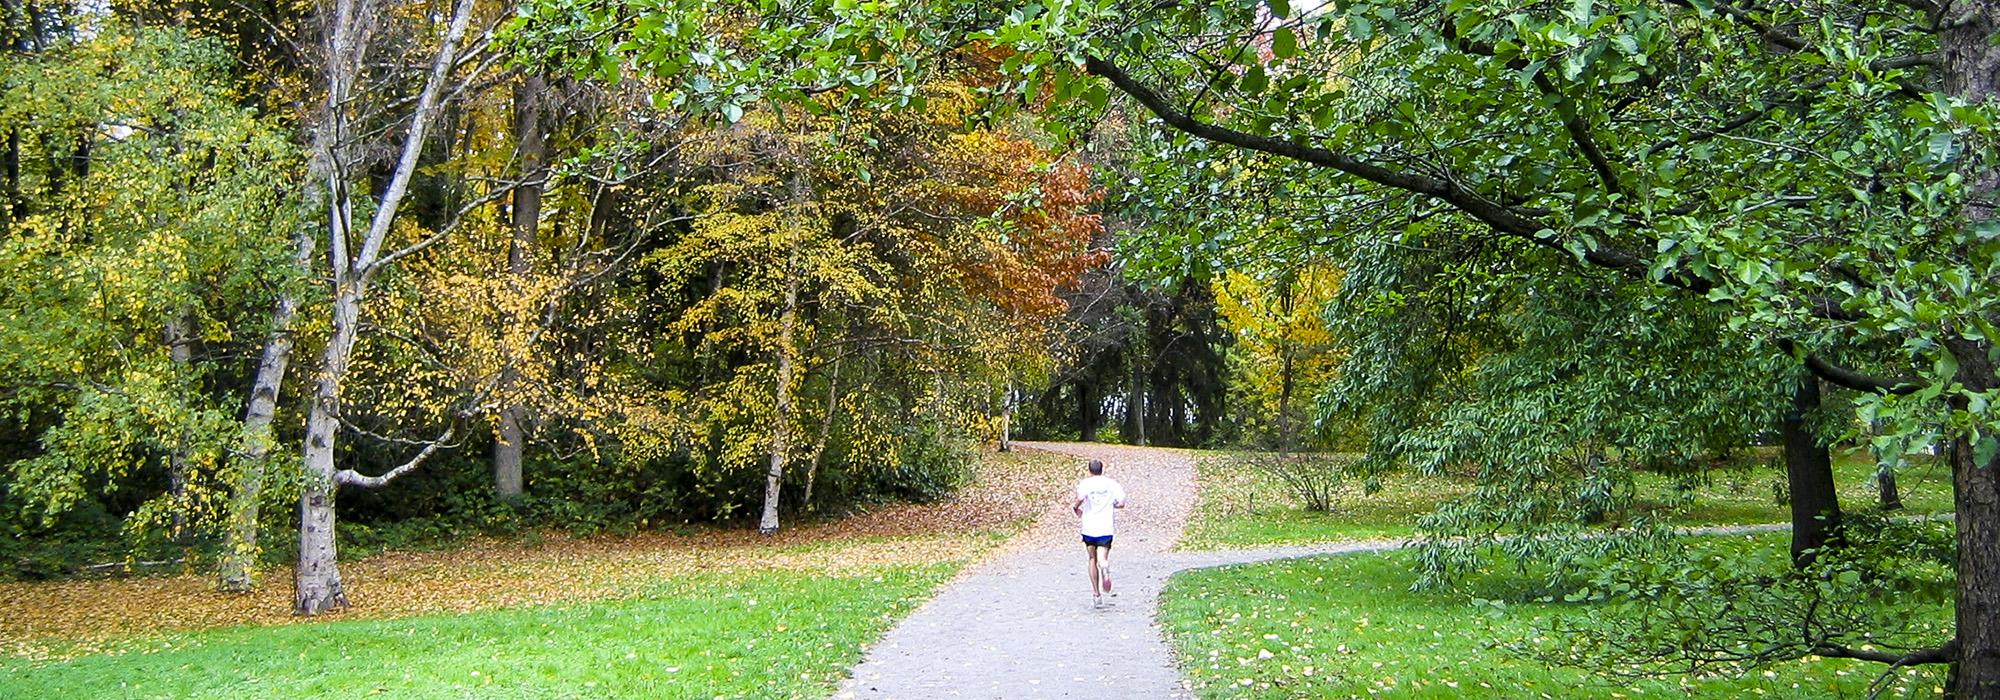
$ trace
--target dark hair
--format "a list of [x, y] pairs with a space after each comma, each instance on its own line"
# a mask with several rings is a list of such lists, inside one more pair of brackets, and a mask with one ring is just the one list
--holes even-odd
[[1103, 474], [1104, 464], [1099, 460], [1092, 459], [1088, 465], [1088, 470], [1091, 475], [1099, 475]]

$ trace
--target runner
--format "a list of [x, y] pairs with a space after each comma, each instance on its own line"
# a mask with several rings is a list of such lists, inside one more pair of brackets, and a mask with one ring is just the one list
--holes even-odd
[[1103, 475], [1104, 466], [1101, 461], [1093, 459], [1088, 464], [1089, 476], [1078, 483], [1072, 509], [1080, 518], [1080, 532], [1088, 554], [1088, 572], [1094, 606], [1102, 607], [1102, 594], [1111, 591], [1110, 554], [1114, 531], [1114, 509], [1125, 508], [1125, 492], [1117, 482]]

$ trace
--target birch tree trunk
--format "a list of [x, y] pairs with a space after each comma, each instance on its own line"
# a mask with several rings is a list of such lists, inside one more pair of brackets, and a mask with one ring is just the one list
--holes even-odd
[[[169, 494], [174, 503], [172, 510], [170, 538], [177, 544], [187, 545], [187, 490], [190, 467], [189, 463], [190, 449], [187, 436], [183, 435], [170, 453], [168, 459]], [[179, 371], [187, 372], [192, 362], [192, 341], [189, 328], [191, 322], [186, 311], [169, 320], [164, 333], [164, 339], [169, 349], [169, 358]]]
[[783, 309], [781, 314], [775, 387], [775, 411], [766, 487], [759, 530], [764, 535], [773, 535], [780, 529], [779, 504], [786, 457], [790, 446], [790, 427], [792, 408], [792, 377], [794, 370], [794, 349], [793, 336], [797, 318], [797, 304], [800, 281], [798, 271], [799, 243], [796, 239], [792, 240]]
[[355, 280], [343, 281], [334, 302], [332, 334], [322, 356], [321, 369], [316, 378], [308, 417], [303, 457], [306, 474], [301, 503], [299, 558], [295, 579], [295, 613], [311, 615], [347, 607], [348, 602], [337, 565], [335, 499], [337, 492], [335, 454], [339, 425], [340, 382], [346, 372], [356, 338], [362, 291]]
[[300, 508], [299, 560], [295, 570], [295, 614], [313, 615], [349, 605], [337, 565], [335, 530], [337, 489], [344, 483], [377, 487], [414, 467], [439, 446], [434, 442], [409, 463], [379, 477], [366, 477], [336, 468], [341, 385], [351, 360], [364, 299], [371, 276], [400, 257], [421, 249], [421, 245], [385, 254], [383, 247], [420, 158], [428, 131], [439, 118], [441, 100], [472, 14], [473, 0], [457, 0], [400, 145], [397, 161], [365, 230], [357, 240], [353, 227], [354, 193], [348, 185], [349, 174], [361, 168], [348, 156], [358, 152], [358, 135], [347, 117], [360, 75], [372, 23], [381, 12], [368, 0], [333, 0], [326, 62], [327, 98], [315, 142], [325, 144], [329, 166], [327, 231], [332, 284], [332, 329], [315, 378], [303, 448], [304, 481]]
[[[246, 592], [255, 587], [262, 488], [267, 464], [275, 439], [274, 420], [283, 382], [295, 344], [293, 325], [297, 312], [298, 298], [292, 290], [281, 291], [272, 311], [270, 330], [253, 381], [243, 420], [243, 436], [228, 511], [224, 545], [220, 555], [218, 588], [228, 592]], [[317, 203], [323, 195], [322, 185], [328, 174], [322, 148], [316, 146], [308, 164], [304, 200]], [[315, 247], [310, 231], [302, 229], [295, 236], [294, 270], [309, 269]]]
[[[522, 165], [521, 182], [513, 188], [511, 219], [513, 234], [508, 253], [508, 272], [516, 281], [516, 294], [523, 292], [519, 283], [530, 271], [540, 215], [547, 157], [547, 149], [541, 123], [541, 107], [545, 91], [544, 79], [537, 74], [522, 79], [515, 90], [516, 132]], [[519, 364], [524, 361], [527, 349], [514, 347], [503, 335], [502, 350], [507, 359], [507, 366], [503, 368], [499, 391], [503, 404], [499, 412], [497, 434], [493, 449], [495, 494], [504, 500], [522, 496], [525, 410], [517, 395], [519, 388]], [[525, 319], [511, 312], [503, 327], [503, 334], [512, 333]]]
[[1013, 381], [1009, 379], [1003, 393], [1001, 416], [1001, 425], [998, 448], [998, 452], [1011, 452], [1011, 420], [1016, 404], [1015, 387]]

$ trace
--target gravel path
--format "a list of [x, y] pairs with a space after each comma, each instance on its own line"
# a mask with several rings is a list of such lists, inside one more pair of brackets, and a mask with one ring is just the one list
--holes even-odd
[[[1051, 503], [1028, 530], [967, 571], [884, 636], [836, 693], [835, 698], [1191, 698], [1155, 618], [1164, 581], [1177, 571], [1311, 556], [1386, 551], [1407, 546], [1407, 541], [1377, 540], [1225, 551], [1173, 552], [1197, 498], [1193, 461], [1189, 451], [1081, 443], [1014, 443], [1019, 446], [1077, 457], [1077, 478], [1082, 478], [1084, 459], [1101, 459], [1128, 493], [1128, 507], [1119, 513], [1112, 569], [1117, 591], [1104, 609], [1091, 606], [1084, 555], [1067, 501]], [[1786, 530], [1786, 524], [1690, 528], [1684, 534], [1717, 535]]]
[[882, 638], [836, 694], [835, 698], [1190, 698], [1155, 619], [1161, 587], [1178, 570], [1312, 555], [1389, 549], [1401, 544], [1387, 541], [1224, 552], [1173, 552], [1196, 500], [1194, 465], [1188, 451], [1079, 443], [1015, 443], [1020, 446], [1078, 457], [1078, 479], [1084, 459], [1100, 458], [1128, 493], [1128, 507], [1119, 513], [1112, 569], [1116, 590], [1105, 608], [1092, 608], [1083, 552], [1067, 502], [1051, 503], [1031, 528], [964, 574]]

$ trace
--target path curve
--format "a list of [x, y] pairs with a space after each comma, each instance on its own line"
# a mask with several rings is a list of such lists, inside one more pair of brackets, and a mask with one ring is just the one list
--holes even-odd
[[[1411, 546], [1410, 540], [1371, 540], [1223, 551], [1175, 552], [1198, 494], [1191, 451], [1081, 443], [1014, 443], [1020, 447], [1078, 457], [1078, 479], [1084, 459], [1101, 459], [1129, 493], [1129, 507], [1120, 513], [1114, 568], [1117, 594], [1104, 609], [1091, 607], [1082, 549], [1066, 501], [1051, 503], [1030, 528], [963, 573], [876, 643], [835, 695], [837, 700], [892, 698], [1192, 698], [1156, 619], [1164, 581], [1178, 571], [1315, 556], [1380, 552]], [[1789, 523], [1683, 528], [1685, 535], [1726, 535], [1789, 530]]]
[[1113, 564], [1115, 594], [1101, 610], [1092, 606], [1075, 520], [1064, 502], [1051, 503], [1028, 530], [971, 568], [877, 641], [834, 697], [839, 698], [1191, 698], [1156, 619], [1160, 592], [1167, 578], [1179, 570], [1307, 556], [1393, 549], [1404, 543], [1383, 541], [1217, 552], [1174, 552], [1197, 498], [1193, 454], [1184, 450], [1078, 443], [1014, 443], [1022, 447], [1078, 457], [1080, 479], [1082, 459], [1100, 459], [1129, 494], [1129, 506], [1121, 512]]

